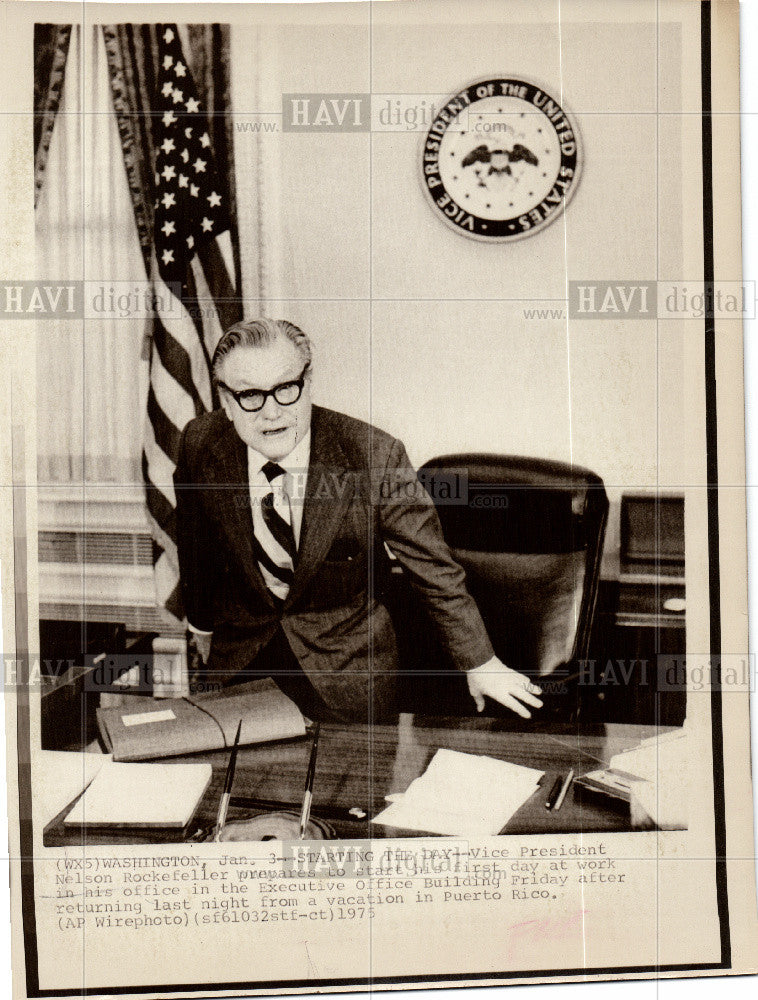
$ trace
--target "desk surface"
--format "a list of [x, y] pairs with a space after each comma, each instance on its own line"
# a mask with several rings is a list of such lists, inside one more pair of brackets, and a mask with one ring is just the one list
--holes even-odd
[[[313, 815], [329, 821], [341, 840], [423, 835], [369, 823], [367, 819], [384, 809], [386, 794], [405, 790], [413, 779], [422, 774], [438, 747], [483, 754], [546, 771], [541, 787], [501, 831], [506, 834], [630, 830], [629, 816], [575, 799], [571, 791], [559, 813], [549, 811], [543, 806], [556, 775], [573, 768], [577, 776], [607, 764], [611, 756], [662, 730], [655, 727], [609, 724], [582, 729], [555, 725], [517, 731], [510, 730], [506, 720], [486, 718], [445, 719], [402, 714], [398, 726], [322, 725], [313, 796]], [[299, 812], [311, 743], [309, 738], [240, 749], [232, 796], [271, 801]], [[45, 829], [44, 845], [152, 843], [183, 840], [187, 831], [122, 831], [64, 828], [62, 821], [68, 808]], [[228, 750], [173, 759], [207, 761], [213, 766], [213, 780], [200, 803], [192, 825], [214, 823], [228, 759]], [[258, 810], [231, 805], [228, 820], [246, 818]], [[367, 818], [357, 820], [348, 810], [361, 809]]]

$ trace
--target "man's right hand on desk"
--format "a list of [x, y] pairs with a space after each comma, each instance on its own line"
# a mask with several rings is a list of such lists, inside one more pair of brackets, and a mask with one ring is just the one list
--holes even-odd
[[485, 695], [500, 703], [522, 717], [528, 719], [532, 717], [527, 707], [541, 708], [543, 703], [537, 696], [542, 693], [540, 688], [531, 682], [527, 676], [506, 666], [498, 657], [494, 656], [479, 668], [468, 671], [467, 676], [469, 691], [475, 701], [478, 712], [482, 712], [485, 706]]

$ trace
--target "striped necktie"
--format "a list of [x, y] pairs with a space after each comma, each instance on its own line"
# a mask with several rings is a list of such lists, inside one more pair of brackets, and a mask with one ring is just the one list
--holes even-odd
[[297, 552], [292, 523], [292, 516], [289, 498], [284, 488], [285, 470], [276, 463], [268, 462], [261, 468], [272, 489], [261, 499], [262, 522], [256, 533], [256, 557], [267, 585], [273, 594], [281, 600], [286, 598], [293, 580]]

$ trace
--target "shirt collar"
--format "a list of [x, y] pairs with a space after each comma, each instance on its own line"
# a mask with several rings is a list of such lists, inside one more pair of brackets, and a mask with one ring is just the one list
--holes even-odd
[[[310, 456], [311, 430], [309, 429], [304, 436], [287, 456], [276, 462], [291, 476], [296, 474], [306, 472], [308, 468]], [[248, 467], [250, 476], [260, 473], [263, 467], [270, 460], [248, 445]]]

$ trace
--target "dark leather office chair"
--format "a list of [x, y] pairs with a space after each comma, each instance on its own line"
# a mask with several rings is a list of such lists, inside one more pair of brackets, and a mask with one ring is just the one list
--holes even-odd
[[[480, 610], [496, 653], [507, 665], [545, 681], [545, 709], [538, 713], [573, 720], [578, 715], [577, 661], [586, 658], [596, 599], [608, 503], [602, 479], [589, 470], [554, 461], [484, 454], [459, 454], [436, 458], [420, 468], [418, 476], [435, 502], [447, 543], [467, 574], [467, 585]], [[421, 683], [410, 683], [424, 711], [440, 714], [472, 711], [473, 703], [460, 679], [452, 692], [433, 675], [441, 660], [434, 648], [421, 662]], [[488, 710], [497, 711], [493, 703], [488, 703]]]

